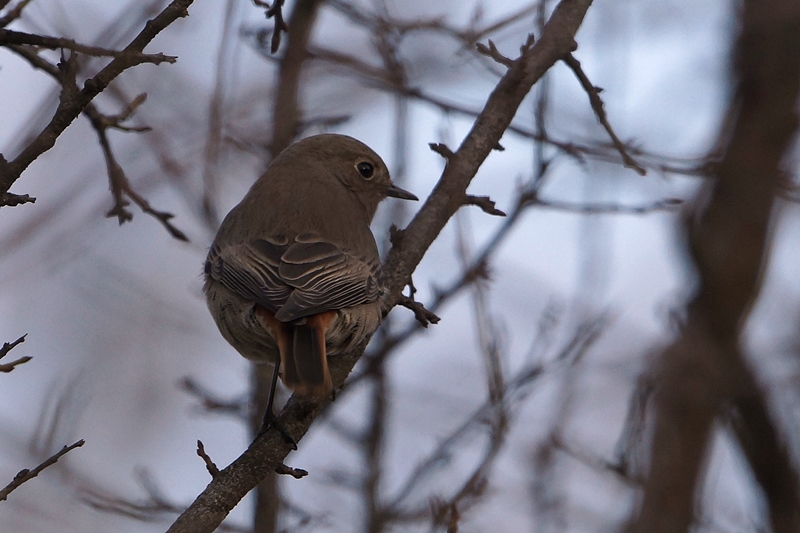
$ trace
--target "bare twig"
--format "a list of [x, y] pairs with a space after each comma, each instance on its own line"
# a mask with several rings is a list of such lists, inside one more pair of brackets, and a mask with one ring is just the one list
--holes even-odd
[[[3, 193], [0, 197], [0, 206], [7, 206], [11, 207], [28, 203], [34, 203], [37, 199], [34, 197], [32, 197], [27, 194], [19, 195], [11, 193]], [[0, 160], [0, 166], [3, 164]]]
[[435, 449], [409, 472], [404, 483], [387, 502], [385, 513], [390, 516], [405, 516], [424, 515], [426, 509], [405, 511], [407, 499], [419, 485], [436, 476], [447, 463], [443, 459], [450, 456], [455, 447], [474, 433], [478, 427], [490, 423], [490, 437], [486, 452], [472, 473], [450, 501], [459, 502], [469, 496], [477, 494], [481, 489], [480, 483], [499, 454], [502, 442], [513, 418], [522, 402], [530, 395], [541, 377], [557, 368], [576, 364], [597, 341], [608, 325], [608, 316], [600, 315], [583, 324], [553, 358], [527, 364], [511, 375], [503, 383], [496, 397], [489, 396], [484, 403], [466, 417], [463, 422], [446, 437], [440, 440]]
[[289, 31], [289, 28], [285, 22], [282, 15], [282, 10], [285, 0], [275, 0], [271, 6], [268, 3], [261, 0], [252, 0], [256, 6], [266, 8], [265, 15], [267, 19], [274, 18], [275, 22], [271, 40], [271, 46], [270, 50], [272, 54], [275, 54], [279, 48], [281, 40], [281, 33]]
[[466, 195], [464, 205], [473, 205], [481, 208], [486, 213], [491, 215], [505, 217], [506, 213], [496, 208], [495, 203], [487, 196], [480, 196]]
[[[289, 33], [290, 37], [284, 55], [280, 61], [278, 84], [273, 109], [273, 135], [269, 145], [270, 152], [273, 157], [290, 145], [297, 135], [302, 121], [302, 115], [298, 102], [300, 75], [308, 55], [307, 47], [314, 22], [322, 0], [298, 0], [295, 4], [289, 23]], [[278, 0], [272, 7], [278, 6]]]
[[24, 483], [34, 478], [45, 469], [53, 465], [62, 457], [73, 449], [83, 446], [85, 441], [82, 439], [68, 446], [65, 446], [59, 451], [44, 461], [32, 470], [25, 469], [21, 470], [7, 486], [0, 490], [0, 501], [6, 500], [9, 494]]
[[45, 36], [10, 30], [0, 29], [0, 46], [17, 45], [27, 45], [51, 49], [66, 49], [96, 57], [124, 57], [133, 66], [143, 63], [159, 64], [164, 62], [175, 63], [177, 58], [173, 56], [168, 56], [161, 53], [155, 54], [134, 53], [112, 50], [81, 44], [71, 39]]
[[431, 150], [437, 153], [447, 160], [449, 160], [454, 154], [452, 150], [443, 143], [428, 143]]
[[[31, 0], [20, 0], [14, 7], [7, 12], [5, 16], [0, 17], [0, 28], [3, 28], [21, 16], [23, 10]], [[0, 4], [0, 9], [3, 9], [11, 0], [3, 0]]]
[[537, 9], [538, 2], [531, 3], [510, 14], [503, 18], [479, 28], [475, 24], [480, 21], [472, 19], [465, 28], [461, 29], [450, 26], [440, 17], [407, 21], [390, 17], [385, 13], [378, 15], [359, 8], [358, 4], [341, 0], [327, 0], [329, 5], [347, 17], [356, 24], [376, 31], [383, 27], [390, 27], [400, 35], [404, 35], [415, 32], [424, 32], [431, 31], [450, 36], [462, 42], [465, 48], [471, 48], [479, 39], [496, 32], [518, 21], [524, 21], [527, 16]]
[[[419, 88], [396, 84], [392, 73], [383, 68], [373, 66], [356, 57], [341, 52], [310, 46], [307, 58], [324, 61], [351, 70], [364, 78], [370, 85], [377, 85], [380, 90], [387, 90], [432, 105], [447, 113], [455, 113], [474, 118], [480, 115], [478, 111], [427, 93]], [[582, 163], [586, 157], [600, 161], [615, 163], [625, 163], [618, 150], [613, 144], [595, 143], [579, 143], [572, 141], [561, 141], [519, 125], [511, 124], [506, 130], [522, 137], [544, 142]], [[671, 173], [699, 177], [707, 176], [710, 170], [709, 165], [714, 162], [705, 156], [699, 159], [690, 159], [670, 158], [647, 152], [635, 146], [624, 145], [626, 153], [639, 160], [638, 164], [643, 167], [663, 174]], [[256, 39], [257, 50], [265, 54], [260, 45], [260, 41]], [[257, 37], [257, 33], [249, 32]]]
[[670, 198], [656, 201], [648, 204], [630, 206], [615, 204], [576, 204], [552, 200], [544, 200], [537, 195], [531, 200], [527, 201], [527, 205], [542, 207], [585, 214], [645, 214], [662, 211], [665, 212], [673, 212], [678, 210], [683, 204], [683, 200], [674, 198]]
[[615, 147], [622, 158], [624, 166], [633, 169], [639, 174], [643, 176], [647, 173], [646, 169], [641, 166], [629, 155], [625, 146], [616, 135], [607, 118], [604, 108], [604, 103], [598, 94], [603, 90], [593, 85], [583, 70], [579, 62], [572, 54], [568, 54], [564, 59], [565, 63], [569, 66], [576, 76], [589, 97], [591, 105], [599, 121], [609, 135]]
[[211, 475], [212, 479], [219, 475], [219, 470], [215, 463], [210, 458], [205, 451], [203, 443], [198, 438], [197, 443], [197, 455], [202, 458], [210, 475]]
[[[136, 109], [146, 101], [147, 94], [143, 93], [136, 97], [116, 115], [103, 115], [92, 102], [88, 103], [82, 112], [90, 121], [97, 134], [106, 163], [110, 186], [115, 204], [106, 216], [116, 216], [121, 224], [132, 219], [133, 215], [126, 207], [130, 204], [125, 197], [129, 197], [146, 213], [159, 220], [172, 235], [179, 240], [188, 241], [186, 235], [169, 221], [175, 215], [153, 209], [147, 201], [133, 187], [113, 154], [107, 134], [108, 128], [132, 132], [150, 132], [150, 127], [132, 127], [121, 124], [135, 113]], [[10, 49], [25, 59], [33, 66], [46, 72], [61, 82], [64, 89], [70, 88], [70, 93], [77, 93], [78, 89], [73, 80], [71, 82], [59, 68], [44, 59], [28, 48], [16, 45], [9, 45]]]
[[482, 54], [492, 58], [495, 61], [507, 67], [509, 67], [513, 64], [513, 60], [509, 58], [502, 55], [499, 51], [496, 46], [491, 39], [488, 40], [489, 46], [484, 45], [481, 43], [477, 43], [476, 46], [477, 51]]
[[437, 324], [441, 319], [434, 313], [426, 309], [423, 305], [412, 298], [404, 296], [403, 295], [397, 304], [405, 307], [413, 312], [418, 323], [426, 328], [430, 324]]
[[208, 104], [208, 128], [204, 151], [204, 163], [202, 171], [203, 190], [201, 204], [203, 219], [205, 224], [210, 231], [216, 231], [220, 223], [216, 202], [218, 198], [217, 189], [219, 178], [219, 168], [222, 152], [225, 100], [232, 61], [231, 51], [236, 40], [232, 34], [235, 27], [236, 0], [228, 0], [226, 3], [223, 29], [218, 46], [214, 87]]
[[288, 466], [282, 463], [275, 468], [275, 473], [282, 475], [288, 475], [293, 477], [296, 479], [300, 479], [308, 475], [308, 472], [305, 470]]
[[71, 94], [70, 87], [63, 87], [60, 102], [53, 116], [48, 124], [33, 141], [28, 144], [14, 160], [0, 165], [0, 194], [5, 194], [28, 166], [43, 153], [53, 147], [58, 137], [86, 107], [96, 95], [103, 91], [121, 72], [142, 62], [141, 58], [143, 49], [159, 33], [176, 20], [189, 14], [187, 10], [193, 0], [174, 0], [152, 20], [148, 21], [143, 29], [124, 49], [119, 56], [113, 58], [109, 64], [93, 77], [85, 81], [82, 89], [75, 94]]
[[10, 343], [6, 342], [3, 343], [2, 347], [0, 347], [0, 360], [4, 357], [14, 348], [25, 341], [27, 336], [27, 333]]
[[25, 363], [31, 360], [33, 358], [29, 356], [25, 356], [10, 362], [6, 363], [0, 364], [0, 373], [9, 373], [14, 370], [17, 366]]
[[[144, 197], [135, 190], [116, 159], [111, 148], [107, 133], [108, 128], [121, 128], [115, 118], [102, 115], [92, 106], [87, 105], [84, 111], [96, 132], [105, 158], [111, 191], [114, 202], [114, 206], [106, 213], [106, 217], [116, 217], [120, 225], [131, 220], [134, 216], [127, 208], [129, 203], [126, 197], [131, 199], [145, 213], [150, 215], [160, 222], [173, 237], [184, 242], [188, 242], [188, 237], [169, 220], [175, 217], [171, 213], [154, 209]], [[117, 117], [126, 117], [125, 110]], [[133, 102], [128, 108], [133, 108]]]
[[[82, 501], [94, 509], [144, 522], [162, 522], [171, 519], [183, 510], [186, 506], [167, 499], [147, 470], [143, 469], [137, 469], [136, 476], [139, 483], [146, 495], [146, 499], [135, 501], [110, 494], [108, 490], [98, 487], [82, 490]], [[252, 528], [231, 524], [227, 520], [219, 526], [217, 531], [231, 533], [252, 533]]]
[[[0, 373], [9, 373], [15, 369], [19, 365], [26, 363], [33, 358], [29, 356], [25, 356], [8, 363], [0, 364]], [[25, 334], [11, 343], [5, 342], [0, 349], [0, 359], [4, 358], [13, 348], [25, 341], [27, 334]]]

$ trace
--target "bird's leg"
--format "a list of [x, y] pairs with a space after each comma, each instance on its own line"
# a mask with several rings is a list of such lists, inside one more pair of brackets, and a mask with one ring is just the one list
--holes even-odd
[[266, 408], [263, 417], [261, 426], [254, 440], [258, 439], [271, 428], [275, 428], [282, 436], [287, 443], [291, 444], [295, 451], [297, 448], [297, 442], [290, 434], [274, 412], [273, 407], [275, 392], [277, 388], [277, 379], [279, 374], [280, 358], [274, 366], [269, 394]]

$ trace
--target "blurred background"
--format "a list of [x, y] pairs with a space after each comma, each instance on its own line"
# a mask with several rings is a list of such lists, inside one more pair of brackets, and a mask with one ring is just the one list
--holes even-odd
[[[622, 526], [635, 505], [647, 444], [641, 374], [654, 354], [673, 338], [695, 281], [683, 241], [681, 217], [703, 181], [698, 170], [714, 147], [730, 94], [729, 55], [738, 26], [736, 5], [711, 1], [649, 0], [595, 3], [577, 36], [576, 57], [604, 100], [609, 121], [647, 175], [623, 166], [574, 74], [565, 64], [556, 64], [525, 100], [512, 126], [470, 185], [470, 194], [491, 196], [505, 219], [465, 206], [445, 228], [415, 273], [416, 298], [441, 316], [440, 324], [421, 330], [408, 310], [396, 308], [366, 352], [378, 370], [367, 373], [362, 359], [353, 381], [287, 459], [287, 464], [310, 471], [301, 481], [283, 475], [261, 487], [272, 507], [257, 514], [252, 494], [232, 513], [221, 531], [326, 531], [447, 530], [455, 518], [461, 531], [612, 531]], [[164, 30], [145, 51], [178, 56], [177, 64], [142, 65], [127, 71], [94, 101], [100, 112], [116, 115], [141, 92], [148, 98], [124, 124], [152, 128], [149, 132], [108, 131], [113, 152], [134, 189], [190, 239], [176, 240], [158, 219], [131, 205], [133, 220], [121, 225], [105, 216], [113, 207], [102, 149], [88, 120], [82, 116], [21, 176], [13, 191], [37, 197], [36, 203], [0, 210], [0, 341], [28, 337], [12, 354], [34, 358], [0, 380], [0, 485], [79, 438], [87, 442], [0, 503], [0, 531], [162, 532], [211, 479], [195, 450], [198, 438], [219, 467], [230, 464], [249, 444], [253, 369], [219, 335], [202, 297], [202, 263], [218, 223], [267, 166], [283, 125], [274, 121], [287, 36], [274, 56], [269, 49], [275, 21], [250, 0], [196, 1], [183, 18]], [[502, 54], [513, 58], [556, 3], [357, 0], [330, 0], [318, 8], [299, 85], [300, 136], [329, 131], [353, 135], [382, 155], [400, 185], [424, 199], [441, 175], [444, 160], [427, 143], [459, 145], [504, 69], [474, 47], [491, 39]], [[797, 381], [800, 209], [784, 200], [775, 216], [772, 255], [763, 291], [747, 331], [747, 354], [786, 436], [798, 435]], [[34, 0], [10, 27], [120, 50], [167, 4], [163, 1]], [[766, 532], [763, 502], [734, 439], [720, 426], [707, 464], [697, 532]], [[0, 150], [9, 160], [47, 124], [58, 102], [58, 84], [12, 51], [0, 47]], [[386, 202], [372, 227], [385, 252], [391, 223], [404, 226], [420, 206]], [[81, 77], [92, 76], [108, 60], [82, 56]], [[296, 2], [288, 1], [283, 14], [289, 21]], [[60, 53], [44, 51], [41, 56], [57, 62]]]

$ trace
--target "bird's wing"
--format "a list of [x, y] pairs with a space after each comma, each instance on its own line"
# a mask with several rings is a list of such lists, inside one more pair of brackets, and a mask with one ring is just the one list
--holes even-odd
[[274, 313], [288, 300], [293, 288], [283, 281], [279, 272], [281, 256], [289, 247], [287, 239], [283, 236], [269, 239], [262, 239], [224, 247], [212, 246], [205, 264], [205, 273], [207, 277], [222, 284], [227, 289], [245, 298], [253, 301]]
[[226, 247], [212, 246], [205, 265], [205, 273], [207, 277], [220, 283], [229, 290], [260, 305], [274, 313], [276, 319], [286, 322], [326, 311], [351, 307], [377, 300], [381, 290], [380, 265], [378, 260], [359, 257], [313, 234], [302, 234], [291, 243], [282, 237], [259, 239]]
[[377, 257], [371, 259], [360, 257], [329, 242], [313, 234], [304, 234], [297, 237], [282, 255], [279, 269], [280, 279], [294, 288], [292, 294], [275, 315], [278, 320], [287, 321], [326, 311], [351, 307], [377, 300], [381, 292], [380, 265]]

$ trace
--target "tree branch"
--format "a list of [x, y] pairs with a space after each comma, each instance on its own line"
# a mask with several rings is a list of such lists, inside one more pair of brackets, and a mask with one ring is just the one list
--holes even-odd
[[32, 470], [25, 469], [21, 470], [7, 486], [0, 490], [0, 501], [5, 501], [10, 493], [26, 482], [34, 478], [45, 469], [53, 465], [63, 456], [72, 450], [82, 446], [86, 442], [82, 439], [69, 446], [65, 446], [59, 451], [44, 461]]
[[629, 155], [625, 146], [619, 139], [608, 121], [603, 102], [599, 95], [602, 89], [593, 85], [583, 70], [578, 60], [570, 53], [564, 60], [578, 79], [588, 96], [593, 110], [599, 121], [610, 137], [614, 146], [617, 150], [622, 158], [624, 166], [632, 169], [643, 176], [648, 172]]
[[[26, 363], [33, 358], [29, 356], [24, 356], [9, 363], [0, 364], [0, 373], [9, 373], [15, 369], [19, 365]], [[27, 334], [23, 334], [20, 338], [10, 343], [4, 342], [0, 349], [0, 359], [4, 358], [13, 348], [25, 341]]]
[[[31, 0], [20, 0], [14, 7], [7, 12], [5, 16], [0, 17], [0, 29], [6, 26], [21, 16], [23, 10]], [[0, 9], [4, 8], [8, 4], [10, 0], [3, 0], [0, 4]]]
[[[0, 46], [17, 45], [28, 45], [55, 50], [60, 49], [66, 49], [96, 57], [122, 57], [125, 52], [81, 44], [71, 39], [46, 36], [4, 29], [0, 29]], [[175, 63], [177, 58], [173, 56], [167, 56], [163, 54], [150, 54], [127, 52], [127, 60], [132, 62], [131, 66], [143, 63], [159, 64], [163, 62]]]
[[25, 169], [39, 156], [54, 146], [56, 140], [97, 94], [101, 92], [123, 71], [140, 63], [143, 49], [159, 33], [177, 19], [188, 15], [188, 7], [194, 0], [175, 0], [153, 19], [148, 21], [142, 30], [123, 51], [95, 76], [85, 81], [83, 88], [78, 93], [66, 95], [62, 90], [62, 97], [56, 110], [49, 123], [32, 142], [28, 144], [14, 160], [9, 162], [0, 161], [0, 194], [6, 194]]
[[575, 49], [574, 37], [590, 4], [591, 0], [563, 0], [557, 7], [544, 29], [541, 38], [531, 47], [525, 50], [501, 79], [489, 98], [473, 127], [456, 152], [451, 156], [442, 176], [431, 195], [405, 231], [401, 247], [393, 247], [387, 258], [385, 268], [388, 293], [384, 300], [384, 307], [387, 311], [396, 304], [403, 287], [429, 247], [447, 222], [461, 206], [467, 187], [483, 162], [499, 142], [505, 130], [510, 125], [518, 107], [533, 85], [552, 65]]

